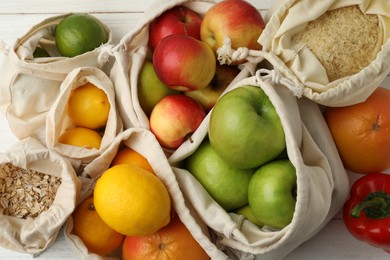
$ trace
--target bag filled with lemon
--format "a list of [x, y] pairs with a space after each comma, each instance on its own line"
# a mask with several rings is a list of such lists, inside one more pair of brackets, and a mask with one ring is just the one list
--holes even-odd
[[44, 138], [47, 147], [55, 150], [64, 156], [72, 160], [76, 166], [83, 166], [99, 156], [111, 143], [114, 139], [123, 129], [121, 119], [117, 112], [116, 106], [114, 89], [111, 81], [107, 75], [100, 69], [93, 67], [80, 67], [70, 72], [66, 78], [62, 83], [59, 95], [55, 100], [47, 115], [46, 122], [46, 134]]
[[96, 17], [85, 13], [69, 13], [48, 18], [35, 25], [13, 43], [6, 46], [5, 42], [1, 42], [0, 61], [0, 68], [2, 75], [0, 82], [0, 89], [2, 94], [0, 98], [0, 107], [5, 116], [14, 135], [20, 139], [33, 135], [38, 136], [43, 132], [47, 113], [60, 91], [60, 85], [70, 71], [78, 67], [89, 66], [103, 69], [109, 60], [107, 52], [112, 41], [111, 29]]
[[76, 174], [70, 162], [54, 151], [46, 148], [35, 138], [29, 137], [17, 142], [0, 156], [1, 214], [1, 231], [0, 246], [7, 249], [36, 257], [54, 243], [61, 228], [75, 209], [81, 187], [81, 183]]
[[[170, 254], [174, 257], [178, 257], [184, 253], [191, 259], [209, 259], [209, 255], [221, 260], [227, 257], [210, 241], [207, 227], [203, 224], [199, 224], [199, 217], [186, 203], [182, 192], [163, 151], [153, 134], [148, 130], [140, 128], [129, 128], [117, 136], [103, 153], [85, 167], [80, 177], [84, 184], [78, 201], [78, 205], [75, 211], [66, 223], [65, 236], [71, 247], [81, 258], [97, 259], [101, 258], [108, 259], [112, 257], [118, 259], [122, 256], [125, 260], [129, 250], [139, 257], [146, 252], [159, 252], [163, 254]], [[167, 231], [177, 225], [175, 218], [179, 218], [182, 226], [180, 233]], [[145, 238], [144, 244], [140, 243], [138, 249], [131, 248], [137, 244], [129, 240]], [[173, 238], [184, 235], [187, 239]]]

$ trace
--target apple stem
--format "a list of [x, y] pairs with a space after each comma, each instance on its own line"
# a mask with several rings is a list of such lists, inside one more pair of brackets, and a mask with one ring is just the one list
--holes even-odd
[[191, 137], [192, 133], [188, 133], [190, 134], [187, 134], [187, 138], [189, 139], [190, 143], [193, 143], [193, 141]]

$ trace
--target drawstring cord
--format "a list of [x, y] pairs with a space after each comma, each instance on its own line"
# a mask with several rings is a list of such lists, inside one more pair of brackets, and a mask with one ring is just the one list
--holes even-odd
[[[269, 52], [258, 50], [252, 50], [245, 47], [240, 47], [236, 50], [231, 49], [231, 41], [229, 37], [225, 37], [223, 46], [217, 50], [217, 54], [218, 60], [221, 65], [226, 64], [231, 64], [232, 62], [245, 59], [249, 61], [249, 62], [258, 63], [265, 59], [273, 63], [274, 59], [272, 57]], [[282, 76], [281, 73], [274, 69], [273, 70], [263, 69], [257, 70], [255, 75], [258, 82], [261, 83], [261, 82], [270, 81], [274, 84], [278, 85], [282, 85], [286, 87], [291, 91], [293, 95], [299, 98], [302, 97], [304, 88], [302, 84], [295, 83], [288, 78]]]
[[303, 88], [294, 84], [294, 82], [287, 78], [281, 76], [281, 75], [278, 71], [274, 70], [263, 69], [259, 69], [258, 71], [257, 69], [255, 76], [256, 76], [256, 80], [260, 83], [262, 83], [266, 81], [269, 81], [276, 85], [282, 85], [286, 87], [290, 90], [293, 95], [299, 98], [302, 97]]

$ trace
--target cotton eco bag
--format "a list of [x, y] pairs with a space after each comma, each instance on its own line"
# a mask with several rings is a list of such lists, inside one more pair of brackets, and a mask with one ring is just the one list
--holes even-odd
[[[46, 148], [34, 138], [29, 137], [18, 142], [4, 153], [0, 154], [1, 208], [2, 215], [0, 219], [2, 235], [0, 241], [0, 245], [7, 249], [36, 256], [48, 248], [55, 240], [61, 227], [69, 217], [75, 207], [81, 184], [70, 162], [55, 152]], [[7, 196], [13, 191], [17, 193], [12, 197]]]
[[[47, 126], [45, 139], [48, 148], [56, 150], [59, 153], [75, 162], [80, 162], [83, 166], [96, 158], [106, 149], [123, 129], [121, 119], [117, 112], [114, 88], [112, 83], [108, 76], [100, 69], [93, 67], [81, 67], [75, 69], [70, 72], [60, 86], [60, 92], [54, 102], [47, 115], [46, 124]], [[110, 106], [107, 123], [102, 129], [94, 129], [103, 135], [99, 149], [95, 148], [91, 149], [64, 144], [59, 142], [59, 137], [68, 129], [76, 126], [71, 122], [67, 113], [67, 104], [72, 91], [86, 84], [90, 83], [105, 92]]]
[[259, 69], [255, 76], [244, 79], [231, 88], [231, 90], [247, 85], [259, 87], [266, 93], [277, 111], [284, 129], [287, 153], [289, 159], [295, 168], [297, 177], [297, 195], [294, 215], [291, 224], [280, 230], [270, 229], [266, 227], [260, 228], [247, 220], [241, 215], [226, 212], [207, 192], [191, 173], [182, 166], [183, 161], [196, 150], [208, 133], [210, 114], [192, 137], [193, 141], [182, 146], [171, 155], [169, 161], [174, 166], [174, 172], [186, 198], [203, 220], [216, 234], [215, 244], [234, 258], [250, 257], [250, 254], [256, 254], [258, 259], [281, 259], [305, 241], [313, 236], [340, 210], [347, 196], [349, 187], [347, 174], [339, 157], [331, 136], [317, 104], [305, 98], [297, 99], [285, 85], [294, 84], [290, 80], [276, 75], [272, 78], [279, 78], [279, 84], [274, 84], [268, 74], [264, 75], [264, 69]]
[[[226, 259], [227, 257], [211, 242], [207, 227], [194, 210], [188, 205], [183, 196], [181, 189], [162, 149], [152, 133], [146, 129], [140, 128], [129, 128], [120, 134], [102, 154], [85, 167], [81, 177], [90, 180], [89, 189], [85, 189], [82, 195], [77, 202], [80, 203], [86, 198], [93, 193], [94, 184], [97, 180], [111, 165], [112, 161], [119, 150], [125, 147], [131, 148], [146, 158], [156, 174], [167, 188], [171, 197], [171, 201], [176, 213], [192, 234], [193, 236], [209, 255], [213, 259]], [[109, 259], [111, 258], [118, 259], [120, 256], [113, 256], [105, 257], [90, 253], [80, 239], [80, 238], [71, 233], [73, 226], [73, 218], [68, 219], [65, 229], [65, 236], [71, 247], [80, 258], [87, 259]]]
[[[188, 7], [200, 15], [202, 15], [212, 6], [214, 2], [205, 0], [201, 1], [177, 0], [172, 0], [168, 1], [155, 1], [145, 12], [141, 19], [132, 31], [122, 38], [119, 44], [112, 50], [115, 57], [115, 61], [110, 75], [114, 83], [117, 93], [121, 93], [117, 98], [118, 108], [123, 119], [125, 128], [133, 126], [149, 129], [149, 118], [141, 107], [138, 95], [138, 80], [141, 69], [146, 59], [151, 60], [152, 54], [148, 48], [149, 32], [149, 27], [150, 23], [164, 12], [176, 6], [181, 5]], [[248, 76], [252, 66], [252, 70], [255, 66], [248, 63], [240, 67], [241, 73], [237, 75], [236, 79], [241, 79]]]
[[[91, 66], [99, 68], [103, 68], [108, 60], [108, 53], [107, 49], [111, 48], [112, 36], [111, 30], [104, 24], [102, 24], [108, 35], [108, 42], [92, 51], [70, 58], [60, 56], [55, 46], [54, 37], [55, 28], [60, 21], [71, 14], [66, 14], [58, 16], [50, 17], [33, 26], [26, 34], [16, 40], [9, 48], [2, 44], [0, 54], [0, 68], [2, 75], [0, 82], [0, 88], [1, 92], [0, 101], [0, 109], [5, 116], [13, 133], [17, 138], [21, 139], [28, 136], [35, 135], [37, 131], [44, 131], [45, 122], [47, 113], [60, 91], [60, 85], [70, 71], [78, 67]], [[33, 54], [38, 46], [44, 49], [53, 57], [42, 57], [34, 58]]]
[[280, 58], [280, 63], [274, 65], [282, 74], [286, 74], [286, 70], [290, 70], [294, 74], [294, 78], [301, 83], [304, 96], [320, 104], [331, 106], [344, 106], [362, 102], [379, 86], [390, 70], [390, 44], [388, 40], [390, 31], [390, 6], [387, 1], [375, 0], [348, 0], [304, 1], [288, 0], [286, 1], [278, 1], [270, 10], [268, 15], [269, 21], [259, 40], [265, 50], [272, 52]]

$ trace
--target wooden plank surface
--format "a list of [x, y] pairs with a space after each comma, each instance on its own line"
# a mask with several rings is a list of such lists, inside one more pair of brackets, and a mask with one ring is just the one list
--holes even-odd
[[[126, 0], [110, 1], [106, 0], [102, 1], [90, 0], [86, 1], [80, 0], [57, 1], [49, 0], [20, 0], [6, 1], [0, 0], [0, 37], [5, 43], [9, 45], [17, 38], [22, 36], [30, 27], [44, 19], [51, 16], [69, 12], [88, 12], [94, 14], [111, 28], [113, 32], [115, 42], [117, 42], [126, 34], [131, 30], [144, 11], [152, 2], [152, 0]], [[385, 253], [380, 249], [370, 246], [353, 238], [346, 230], [340, 214], [337, 214], [324, 229], [311, 239], [306, 242], [293, 251], [286, 259], [294, 260], [331, 259], [390, 259], [389, 255]], [[57, 240], [49, 249], [39, 256], [39, 259], [77, 259], [67, 245], [62, 230]], [[10, 131], [6, 121], [4, 115], [0, 114], [0, 152], [4, 152], [13, 144], [17, 141]], [[0, 248], [0, 259], [31, 259], [31, 256], [18, 253]], [[272, 0], [249, 0], [263, 13], [269, 8], [274, 1]], [[388, 78], [381, 84], [385, 87], [390, 88], [390, 79]], [[352, 182], [358, 176], [351, 174]]]

